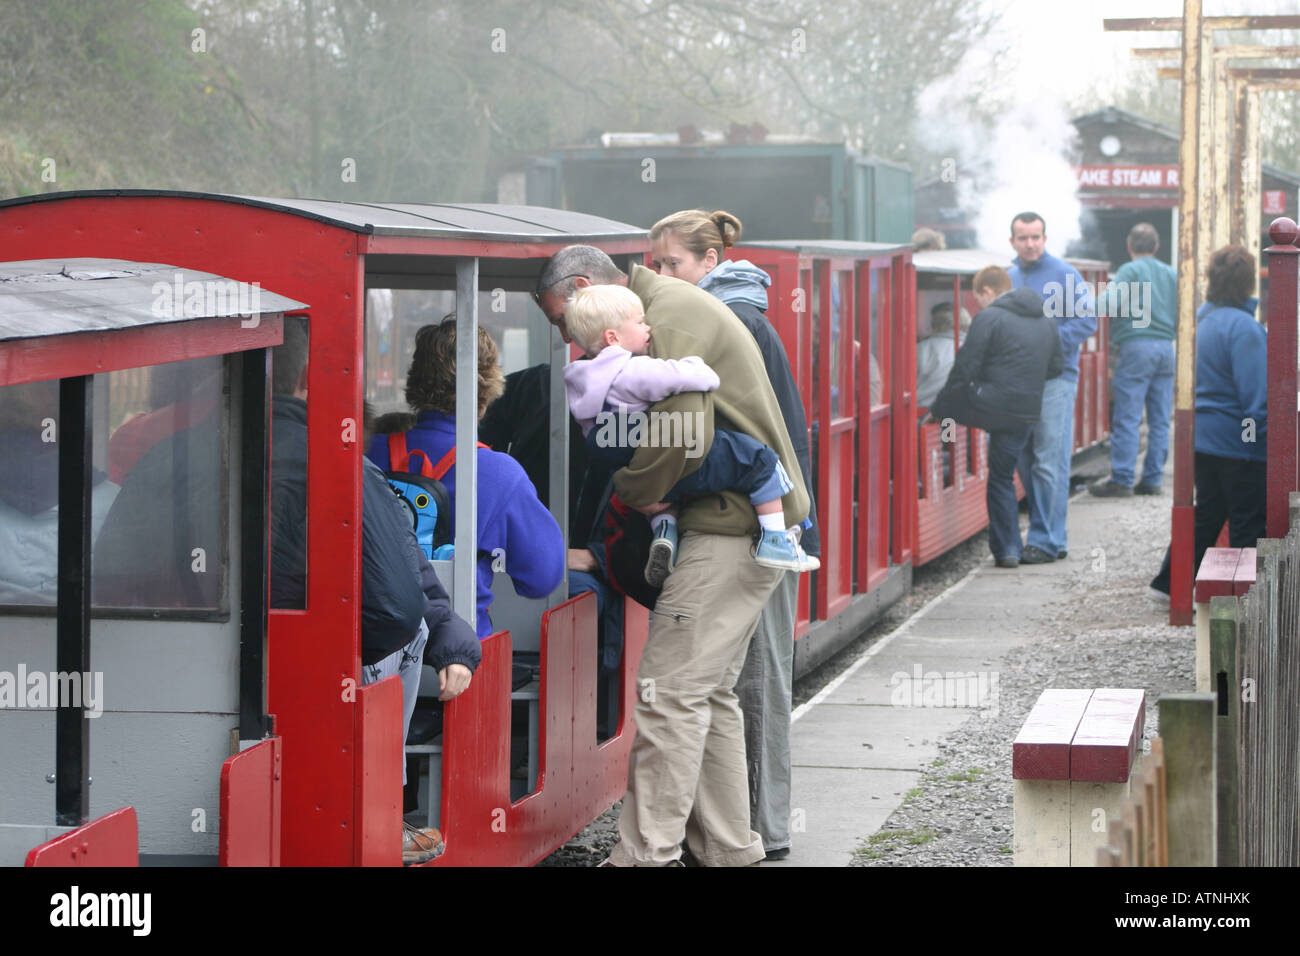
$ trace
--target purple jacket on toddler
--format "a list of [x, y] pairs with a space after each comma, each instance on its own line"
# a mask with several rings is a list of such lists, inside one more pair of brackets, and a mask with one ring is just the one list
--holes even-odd
[[563, 371], [569, 405], [585, 436], [591, 431], [600, 412], [607, 408], [613, 410], [642, 411], [660, 400], [683, 392], [716, 390], [720, 384], [719, 376], [698, 356], [690, 356], [677, 360], [636, 356], [620, 346], [609, 345], [592, 359], [570, 363]]

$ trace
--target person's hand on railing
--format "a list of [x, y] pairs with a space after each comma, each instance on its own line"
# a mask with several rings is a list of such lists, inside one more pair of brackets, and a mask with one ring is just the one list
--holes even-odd
[[472, 677], [472, 673], [467, 666], [459, 664], [451, 664], [438, 672], [440, 689], [439, 701], [446, 701], [452, 700], [466, 690], [470, 684]]

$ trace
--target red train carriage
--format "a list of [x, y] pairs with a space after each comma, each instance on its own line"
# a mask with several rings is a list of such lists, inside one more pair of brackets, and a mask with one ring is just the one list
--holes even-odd
[[[618, 260], [645, 254], [644, 231], [577, 213], [523, 207], [376, 205], [143, 191], [44, 194], [0, 203], [0, 260], [97, 256], [173, 263], [178, 270], [209, 270], [308, 303], [311, 323], [308, 514], [309, 568], [306, 609], [268, 613], [266, 706], [282, 744], [279, 861], [288, 864], [397, 864], [400, 841], [400, 688], [393, 680], [360, 687], [358, 638], [360, 425], [365, 363], [367, 289], [453, 290], [461, 343], [474, 343], [477, 318], [503, 312], [528, 333], [524, 353], [563, 365], [564, 348], [526, 297], [544, 258], [570, 242], [596, 243]], [[613, 803], [623, 792], [631, 725], [621, 712], [612, 739], [596, 741], [596, 603], [589, 593], [567, 601], [564, 585], [548, 601], [499, 601], [512, 628], [483, 641], [484, 659], [469, 691], [447, 706], [440, 757], [441, 822], [448, 846], [439, 863], [534, 863]], [[140, 851], [151, 856], [216, 858], [217, 779], [221, 758], [236, 747], [229, 720], [214, 706], [216, 724], [187, 745], [207, 756], [193, 766], [212, 801], [177, 793], [158, 795], [170, 818], [164, 825], [141, 814]], [[509, 745], [512, 696], [531, 712], [533, 776], [525, 794], [511, 793]], [[613, 699], [630, 700], [636, 661], [646, 633], [645, 613], [628, 613], [623, 661]], [[474, 401], [458, 402], [457, 438], [462, 483], [473, 483]], [[473, 566], [463, 561], [450, 569], [453, 604], [470, 621], [476, 611]], [[551, 506], [561, 528], [567, 527], [563, 441], [553, 448]], [[458, 496], [456, 553], [475, 554], [473, 495]], [[535, 650], [537, 680], [512, 692], [512, 645]], [[134, 623], [118, 627], [115, 636], [129, 651], [165, 639]], [[562, 377], [552, 374], [552, 433], [567, 436]], [[247, 608], [244, 593], [227, 587], [218, 595], [218, 613], [236, 621]], [[136, 704], [168, 696], [167, 681], [126, 683]], [[231, 684], [237, 674], [232, 663], [205, 671], [212, 685]], [[160, 776], [162, 761], [148, 759], [132, 771], [142, 779]], [[208, 810], [204, 831], [190, 827], [191, 810]], [[102, 812], [99, 795], [112, 790], [102, 784], [92, 792], [92, 812]], [[474, 368], [473, 348], [458, 357], [461, 368]], [[39, 762], [29, 756], [14, 764], [38, 772]], [[462, 374], [458, 381], [473, 395], [474, 374]], [[238, 807], [221, 825], [238, 829]], [[108, 756], [90, 769], [102, 781]], [[228, 555], [237, 560], [240, 542], [231, 540]], [[91, 637], [110, 624], [95, 618]], [[192, 837], [169, 839], [175, 827]]]
[[813, 472], [823, 550], [820, 571], [801, 577], [797, 617], [796, 676], [808, 672], [862, 631], [863, 627], [910, 588], [915, 542], [912, 496], [894, 491], [915, 488], [915, 382], [914, 287], [911, 246], [834, 240], [742, 242], [729, 252], [731, 258], [746, 258], [772, 275], [769, 317], [785, 345], [813, 433]]
[[[282, 336], [282, 315], [301, 303], [212, 274], [147, 262], [72, 257], [0, 264], [0, 447], [4, 476], [0, 501], [0, 756], [0, 865], [134, 865], [140, 843], [162, 858], [220, 857], [223, 862], [272, 863], [279, 855], [280, 740], [269, 732], [265, 706], [268, 351]], [[134, 415], [151, 394], [160, 401], [149, 414]]]

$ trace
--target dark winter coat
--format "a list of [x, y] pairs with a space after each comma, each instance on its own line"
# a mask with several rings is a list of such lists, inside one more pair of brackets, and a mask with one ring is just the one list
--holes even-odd
[[[373, 664], [409, 643], [416, 636], [422, 616], [429, 625], [430, 634], [425, 662], [463, 663], [472, 668], [477, 665], [478, 641], [466, 622], [452, 615], [446, 595], [438, 584], [423, 592], [422, 565], [427, 564], [412, 531], [408, 514], [376, 467], [367, 461], [362, 466], [362, 536], [361, 663]], [[307, 564], [306, 536], [307, 454], [306, 402], [292, 396], [276, 395], [272, 407], [270, 607], [277, 608], [305, 608]]]
[[1040, 415], [1044, 382], [1063, 373], [1064, 359], [1056, 324], [1045, 316], [1043, 298], [1032, 289], [1023, 287], [1004, 294], [975, 316], [966, 339], [957, 353], [950, 375], [930, 410], [935, 419], [950, 417], [961, 424], [993, 430], [1014, 422], [1035, 423]]

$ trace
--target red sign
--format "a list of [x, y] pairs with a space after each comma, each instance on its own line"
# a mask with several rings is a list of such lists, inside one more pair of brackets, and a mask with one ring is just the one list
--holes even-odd
[[1284, 215], [1286, 212], [1286, 195], [1284, 190], [1267, 190], [1262, 193], [1263, 200], [1262, 213], [1270, 215]]
[[1079, 188], [1084, 189], [1176, 189], [1179, 185], [1179, 167], [1175, 165], [1145, 166], [1121, 165], [1086, 165], [1074, 167]]

